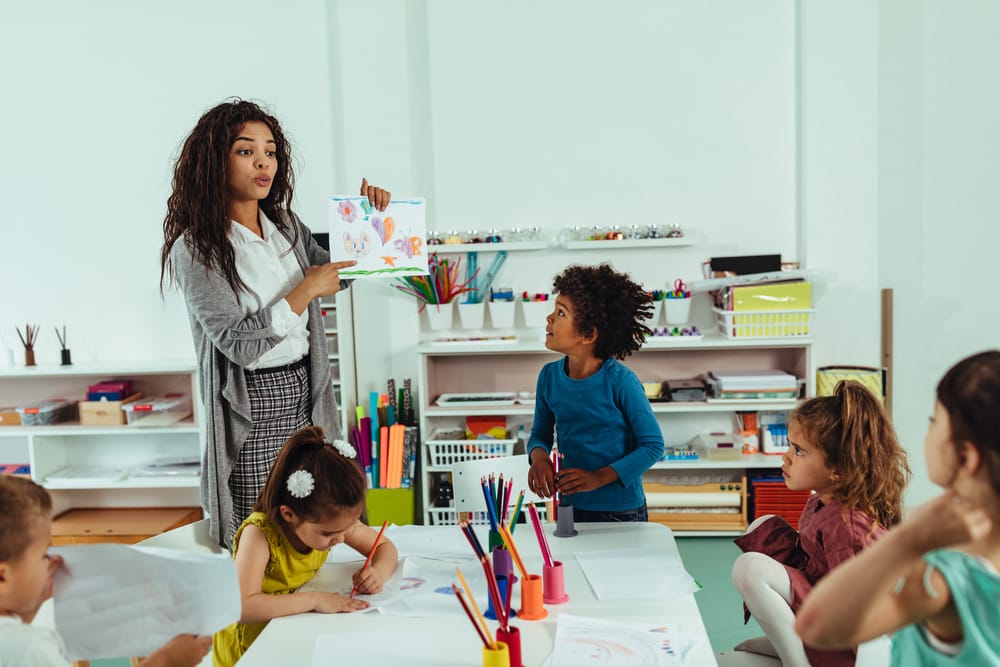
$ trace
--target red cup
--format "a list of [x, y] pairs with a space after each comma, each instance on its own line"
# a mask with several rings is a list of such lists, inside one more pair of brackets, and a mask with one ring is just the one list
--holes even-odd
[[506, 643], [508, 647], [510, 662], [510, 667], [523, 667], [521, 651], [521, 641], [518, 628], [512, 626], [508, 626], [508, 630], [504, 631], [501, 627], [496, 630], [496, 637], [497, 641]]

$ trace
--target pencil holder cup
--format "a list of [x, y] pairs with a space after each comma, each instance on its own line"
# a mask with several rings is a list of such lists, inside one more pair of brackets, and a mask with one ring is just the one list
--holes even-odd
[[481, 301], [476, 303], [468, 302], [459, 302], [457, 306], [459, 315], [460, 325], [465, 329], [482, 329], [484, 325], [486, 303]]
[[0, 348], [0, 366], [14, 366], [15, 363], [14, 358], [14, 351], [9, 348]]
[[487, 646], [483, 646], [482, 651], [482, 663], [483, 667], [510, 667], [510, 652], [507, 644], [501, 641], [496, 641], [496, 648], [492, 648]]
[[571, 537], [576, 536], [579, 532], [575, 529], [574, 522], [573, 507], [568, 505], [559, 505], [556, 511], [556, 528], [553, 534], [557, 537]]
[[565, 591], [563, 563], [559, 561], [554, 561], [552, 566], [543, 565], [543, 600], [545, 604], [561, 604], [567, 602], [569, 598]]
[[544, 618], [549, 614], [543, 605], [543, 587], [542, 576], [535, 574], [530, 574], [521, 581], [521, 608], [518, 612], [518, 616], [523, 620], [539, 620]]
[[666, 324], [671, 325], [682, 325], [688, 323], [689, 319], [691, 301], [691, 297], [683, 298], [668, 298], [663, 300]]
[[553, 311], [552, 301], [522, 301], [521, 304], [524, 321], [527, 328], [544, 328], [546, 324], [546, 318]]
[[68, 365], [72, 365], [71, 354], [70, 349], [61, 349], [61, 365], [65, 366]]
[[[495, 576], [501, 600], [507, 600], [507, 589], [509, 585], [512, 585], [506, 576], [495, 575]], [[487, 594], [488, 604], [486, 612], [484, 614], [485, 617], [492, 620], [497, 620], [497, 615], [493, 600], [491, 595]], [[510, 614], [511, 618], [517, 615], [512, 609]]]
[[492, 327], [509, 329], [513, 328], [514, 322], [516, 303], [515, 301], [489, 301], [488, 306]]
[[519, 629], [513, 626], [508, 625], [508, 629], [506, 631], [501, 628], [496, 629], [496, 641], [506, 644], [508, 648], [509, 654], [510, 667], [523, 667], [521, 651], [521, 642]]
[[33, 349], [25, 349], [25, 366], [34, 366], [36, 365], [34, 352]]
[[454, 311], [453, 306], [453, 301], [441, 304], [427, 304], [425, 310], [430, 328], [434, 330], [443, 330], [452, 328]]
[[506, 548], [499, 546], [492, 547], [492, 558], [494, 573], [498, 576], [506, 576], [512, 585], [517, 583], [518, 579], [514, 571], [512, 555]]

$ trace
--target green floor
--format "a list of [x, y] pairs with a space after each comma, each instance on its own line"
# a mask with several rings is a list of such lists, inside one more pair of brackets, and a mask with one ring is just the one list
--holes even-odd
[[[695, 595], [714, 652], [727, 651], [745, 638], [763, 634], [752, 618], [748, 626], [743, 626], [742, 601], [731, 584], [730, 575], [733, 562], [740, 552], [730, 538], [702, 537], [684, 537], [676, 539], [684, 563], [688, 571], [704, 587]], [[115, 660], [96, 660], [91, 662], [91, 667], [128, 667], [127, 659]]]

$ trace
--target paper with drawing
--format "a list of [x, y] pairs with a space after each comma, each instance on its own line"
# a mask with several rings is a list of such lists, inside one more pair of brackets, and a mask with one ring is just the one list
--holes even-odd
[[334, 196], [329, 201], [330, 251], [331, 261], [355, 260], [357, 265], [340, 271], [341, 276], [357, 278], [379, 276], [398, 277], [428, 274], [428, 261], [426, 247], [425, 200], [421, 198], [392, 199], [384, 212], [376, 210], [364, 196]]

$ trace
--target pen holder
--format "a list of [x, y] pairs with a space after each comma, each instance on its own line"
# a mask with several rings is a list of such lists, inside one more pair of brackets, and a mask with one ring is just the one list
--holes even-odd
[[507, 645], [509, 653], [509, 660], [510, 667], [523, 667], [521, 651], [521, 643], [520, 634], [518, 628], [508, 625], [508, 630], [504, 630], [499, 627], [496, 632], [496, 640]]
[[549, 301], [522, 301], [521, 304], [523, 317], [526, 327], [531, 328], [544, 328], [546, 324], [546, 320], [548, 315], [553, 312], [553, 304]]
[[501, 641], [496, 641], [496, 648], [492, 648], [487, 646], [483, 646], [482, 651], [482, 663], [483, 667], [510, 667], [510, 653], [507, 644]]
[[516, 303], [515, 301], [489, 301], [488, 306], [492, 328], [497, 328], [508, 329], [513, 328], [514, 322]]
[[[507, 589], [509, 584], [508, 577], [496, 575], [496, 580], [501, 600], [507, 600]], [[497, 620], [497, 616], [492, 597], [487, 590], [488, 607], [484, 615], [487, 619]], [[510, 615], [512, 617], [517, 615], [512, 609]]]
[[493, 568], [496, 576], [507, 576], [512, 586], [518, 582], [518, 578], [514, 572], [512, 554], [505, 548], [500, 546], [492, 547], [492, 556]]
[[486, 304], [482, 301], [473, 303], [471, 302], [459, 302], [457, 306], [458, 310], [460, 323], [463, 329], [482, 329], [484, 326]]
[[443, 330], [452, 329], [454, 308], [453, 301], [441, 304], [427, 304], [425, 310], [430, 328], [434, 330]]
[[572, 537], [577, 535], [578, 533], [574, 526], [573, 506], [569, 505], [560, 505], [556, 511], [557, 515], [556, 528], [553, 534], [557, 537]]
[[34, 352], [33, 349], [25, 349], [25, 366], [27, 367], [36, 365]]
[[70, 349], [61, 349], [61, 365], [65, 366], [72, 365], [71, 354]]
[[671, 325], [681, 325], [686, 324], [689, 320], [691, 297], [681, 298], [674, 298], [668, 297], [663, 300], [666, 324]]
[[559, 561], [554, 561], [552, 566], [543, 565], [543, 600], [545, 604], [561, 604], [567, 602], [569, 598], [565, 591], [563, 563]]
[[548, 613], [543, 604], [543, 589], [542, 576], [535, 574], [530, 574], [521, 581], [521, 608], [518, 612], [518, 616], [523, 620], [539, 620], [545, 618]]

